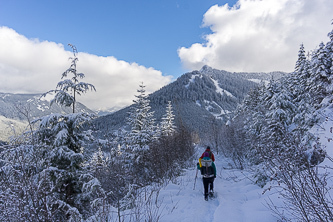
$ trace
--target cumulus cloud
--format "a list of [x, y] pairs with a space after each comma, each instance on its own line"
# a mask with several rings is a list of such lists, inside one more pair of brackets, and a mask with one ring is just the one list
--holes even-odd
[[[0, 27], [0, 91], [8, 93], [43, 93], [55, 88], [57, 83], [61, 80], [61, 74], [70, 66], [70, 62], [68, 58], [72, 56], [72, 51], [66, 51], [63, 45], [52, 42], [44, 41], [40, 41], [37, 39], [29, 39], [24, 36], [19, 34], [14, 30], [7, 27]], [[85, 73], [85, 78], [81, 81], [93, 84], [96, 88], [97, 92], [89, 92], [81, 96], [78, 100], [92, 109], [118, 109], [132, 103], [141, 82], [143, 82], [146, 87], [147, 94], [157, 90], [171, 81], [171, 76], [163, 76], [161, 72], [152, 68], [148, 68], [137, 64], [120, 61], [113, 57], [103, 57], [79, 52], [77, 66], [78, 72]]]
[[231, 7], [226, 4], [222, 6], [214, 5], [204, 14], [203, 21], [203, 27], [209, 27], [212, 33], [204, 36], [204, 43], [194, 43], [188, 48], [184, 47], [178, 48], [178, 54], [184, 66], [188, 69], [199, 69], [204, 65], [208, 65], [215, 68], [230, 71], [252, 71], [257, 72], [284, 71], [288, 72], [293, 71], [301, 42], [308, 51], [315, 49], [322, 41], [325, 43], [329, 40], [326, 34], [332, 30], [331, 22], [333, 18], [333, 0], [239, 0], [235, 5]]

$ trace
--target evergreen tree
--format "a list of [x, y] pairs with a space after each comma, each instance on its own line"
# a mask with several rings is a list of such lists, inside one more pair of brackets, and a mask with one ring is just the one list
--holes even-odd
[[[333, 92], [333, 58], [333, 30], [327, 34], [330, 40], [329, 40], [326, 45], [326, 50], [328, 54], [328, 59], [327, 66], [328, 64], [329, 74], [328, 81], [329, 83], [327, 89], [326, 89], [328, 94], [332, 94]], [[332, 23], [333, 25], [333, 22]]]
[[298, 60], [296, 61], [295, 68], [295, 72], [298, 73], [302, 73], [302, 72], [304, 69], [304, 61], [306, 61], [306, 57], [303, 42], [300, 46], [300, 48], [298, 54]]
[[[55, 98], [51, 101], [51, 105], [55, 102], [61, 105], [68, 106], [72, 106], [74, 114], [75, 110], [76, 96], [85, 93], [89, 90], [93, 90], [96, 91], [95, 87], [92, 84], [81, 82], [78, 80], [84, 78], [84, 74], [82, 73], [78, 73], [77, 70], [77, 64], [78, 60], [77, 55], [77, 50], [75, 46], [71, 44], [67, 44], [72, 48], [73, 53], [73, 57], [70, 57], [71, 63], [70, 67], [63, 73], [61, 79], [65, 79], [64, 80], [59, 82], [56, 87], [56, 90], [52, 90], [42, 95], [45, 96], [50, 93], [55, 93]], [[72, 74], [72, 78], [68, 78], [70, 74]]]
[[176, 130], [176, 126], [174, 124], [174, 119], [175, 115], [173, 113], [171, 101], [168, 101], [168, 104], [166, 109], [166, 113], [163, 115], [161, 124], [160, 128], [161, 134], [161, 136], [172, 136]]
[[[131, 108], [128, 119], [127, 118], [128, 124], [131, 128], [129, 132], [126, 137], [126, 153], [130, 158], [132, 162], [132, 171], [135, 178], [137, 180], [145, 181], [149, 175], [149, 170], [151, 167], [148, 160], [149, 158], [149, 144], [156, 140], [157, 136], [154, 116], [152, 115], [155, 113], [150, 111], [151, 107], [149, 106], [150, 101], [145, 93], [145, 87], [142, 82], [138, 91], [139, 95], [136, 95], [137, 100], [134, 100], [134, 104]], [[141, 179], [137, 175], [142, 175]]]
[[286, 133], [287, 133], [292, 122], [292, 118], [294, 114], [295, 110], [295, 106], [292, 102], [291, 93], [286, 89], [277, 81], [271, 81], [266, 90], [264, 96], [264, 106], [265, 108], [264, 113], [260, 114], [261, 118], [264, 117], [264, 121], [261, 120], [260, 126], [261, 130], [258, 139], [257, 137], [258, 144], [256, 148], [256, 153], [258, 153], [260, 157], [260, 162], [263, 161], [274, 160], [274, 156], [282, 153], [288, 149], [285, 147], [284, 140]]
[[[82, 125], [86, 120], [82, 114], [77, 113], [68, 115], [53, 114], [34, 121], [39, 123], [38, 129], [33, 134], [34, 139], [30, 140], [35, 142], [27, 145], [12, 146], [5, 152], [1, 152], [1, 161], [5, 164], [0, 166], [0, 202], [4, 203], [2, 197], [6, 198], [4, 206], [5, 210], [0, 206], [0, 210], [8, 213], [4, 221], [47, 221], [75, 221], [86, 219], [94, 214], [102, 203], [105, 194], [98, 180], [91, 175], [84, 165], [84, 157], [82, 151], [85, 144], [83, 139], [89, 133], [84, 133], [82, 129]], [[1, 193], [4, 187], [7, 194]], [[29, 140], [25, 142], [29, 144]], [[21, 209], [17, 210], [19, 206]], [[5, 218], [0, 217], [1, 220]]]
[[241, 105], [240, 105], [236, 111], [236, 118], [242, 119], [244, 125], [239, 127], [245, 131], [245, 137], [241, 138], [236, 138], [236, 140], [244, 140], [244, 145], [242, 146], [248, 147], [244, 155], [254, 163], [258, 164], [260, 161], [257, 148], [261, 146], [261, 142], [260, 137], [264, 130], [266, 125], [265, 114], [265, 107], [263, 101], [264, 101], [263, 96], [266, 89], [263, 83], [258, 87], [252, 89], [248, 94]]
[[269, 106], [268, 112], [267, 112], [266, 116], [268, 124], [267, 129], [269, 129], [268, 135], [270, 135], [267, 140], [273, 141], [271, 140], [279, 141], [283, 138], [284, 132], [289, 130], [289, 126], [291, 125], [293, 116], [295, 115], [296, 108], [292, 101], [292, 98], [289, 91], [281, 85], [278, 85], [278, 83], [274, 83], [276, 84], [274, 93], [268, 102]]
[[102, 147], [99, 147], [97, 152], [94, 153], [91, 159], [91, 161], [90, 165], [96, 170], [100, 167], [102, 167], [106, 165], [107, 159], [108, 158], [105, 158], [104, 154], [101, 148]]
[[47, 116], [34, 120], [33, 123], [38, 124], [38, 128], [35, 132], [35, 135], [38, 139], [40, 143], [44, 143], [55, 147], [66, 146], [71, 150], [76, 153], [82, 153], [85, 145], [85, 140], [88, 139], [89, 140], [91, 136], [90, 131], [83, 131], [83, 125], [91, 120], [94, 116], [94, 115], [83, 113], [65, 114], [51, 114]]
[[156, 129], [154, 116], [154, 112], [149, 111], [151, 108], [149, 104], [150, 102], [145, 93], [145, 87], [142, 83], [139, 87], [141, 88], [136, 91], [140, 94], [136, 96], [137, 100], [134, 100], [134, 104], [130, 113], [129, 112], [128, 125], [132, 127], [128, 137], [129, 144], [134, 152], [138, 152], [145, 151], [149, 149], [149, 143], [156, 139]]
[[311, 65], [312, 66], [311, 75], [309, 79], [310, 93], [314, 96], [316, 104], [320, 104], [322, 100], [326, 97], [328, 93], [326, 89], [328, 88], [329, 84], [329, 77], [330, 71], [328, 68], [328, 61], [329, 63], [328, 56], [327, 51], [326, 51], [324, 43], [320, 43], [319, 47], [314, 54], [312, 58]]
[[292, 93], [293, 98], [297, 101], [301, 101], [303, 99], [302, 97], [309, 89], [308, 82], [310, 75], [311, 70], [310, 69], [310, 64], [306, 57], [305, 53], [304, 46], [302, 43], [298, 54], [298, 60], [296, 61], [294, 73], [293, 71], [288, 78], [287, 84]]
[[317, 120], [316, 115], [315, 108], [310, 104], [313, 104], [311, 96], [309, 90], [310, 90], [309, 86], [309, 82], [311, 71], [310, 63], [305, 56], [305, 51], [302, 43], [299, 51], [298, 58], [295, 67], [295, 71], [291, 75], [291, 76], [287, 78], [286, 82], [292, 83], [289, 85], [289, 89], [293, 89], [294, 102], [298, 110], [293, 120], [296, 125], [294, 131], [298, 131], [302, 135], [312, 127]]
[[56, 93], [54, 101], [65, 106], [73, 106], [73, 113], [65, 115], [63, 114], [52, 114], [35, 120], [34, 123], [39, 125], [34, 133], [38, 146], [45, 147], [45, 158], [47, 163], [46, 168], [40, 173], [44, 174], [39, 183], [43, 184], [50, 194], [50, 198], [49, 207], [55, 210], [54, 216], [56, 220], [73, 220], [73, 218], [80, 218], [84, 219], [92, 215], [97, 209], [101, 201], [105, 194], [98, 180], [90, 174], [88, 169], [84, 165], [84, 148], [87, 142], [92, 139], [91, 132], [83, 130], [83, 124], [87, 124], [93, 117], [93, 115], [82, 113], [74, 113], [75, 107], [76, 96], [86, 92], [89, 88], [96, 89], [93, 85], [86, 83], [79, 82], [77, 78], [83, 78], [84, 74], [76, 72], [77, 53], [76, 48], [70, 44], [73, 50], [74, 56], [71, 67], [63, 73], [62, 78], [66, 78], [68, 73], [73, 73], [73, 79], [67, 79], [58, 83], [57, 90], [49, 91]]

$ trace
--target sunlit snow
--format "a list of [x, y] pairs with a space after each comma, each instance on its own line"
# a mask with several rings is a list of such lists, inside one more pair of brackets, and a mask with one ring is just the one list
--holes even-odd
[[221, 94], [222, 95], [224, 94], [231, 97], [235, 98], [231, 93], [223, 89], [219, 86], [218, 81], [213, 79], [212, 77], [211, 79], [213, 82], [216, 88], [216, 92]]
[[196, 77], [202, 78], [203, 77], [198, 74], [194, 74], [196, 75], [192, 75], [190, 79], [189, 78], [189, 83], [186, 85], [185, 86], [187, 89], [191, 83], [194, 83]]

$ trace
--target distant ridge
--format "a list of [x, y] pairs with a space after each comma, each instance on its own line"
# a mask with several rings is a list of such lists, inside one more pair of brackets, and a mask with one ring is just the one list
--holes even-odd
[[[20, 94], [4, 93], [0, 93], [0, 140], [7, 141], [8, 137], [23, 130], [27, 125], [27, 119], [20, 111], [28, 112], [29, 116], [31, 120], [48, 115], [52, 113], [57, 113], [68, 114], [72, 112], [72, 107], [62, 107], [55, 103], [50, 107], [50, 101], [48, 97], [41, 98], [41, 94]], [[81, 103], [77, 103], [77, 112], [95, 113], [89, 109]]]
[[[68, 107], [62, 107], [55, 103], [50, 107], [50, 99], [47, 97], [41, 97], [41, 94], [20, 94], [4, 93], [0, 93], [0, 115], [1, 115], [7, 118], [11, 118], [20, 120], [24, 120], [24, 116], [18, 114], [17, 107], [28, 107], [30, 110], [30, 115], [34, 118], [41, 117], [53, 113], [63, 113], [63, 114], [72, 112], [72, 108]], [[94, 113], [93, 111], [89, 109], [81, 103], [77, 103], [77, 112], [81, 112]]]

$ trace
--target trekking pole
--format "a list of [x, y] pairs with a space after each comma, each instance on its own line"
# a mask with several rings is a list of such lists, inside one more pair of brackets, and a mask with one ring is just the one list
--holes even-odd
[[193, 190], [195, 190], [195, 186], [198, 172], [198, 167], [196, 170], [196, 174], [194, 183], [194, 187]]

